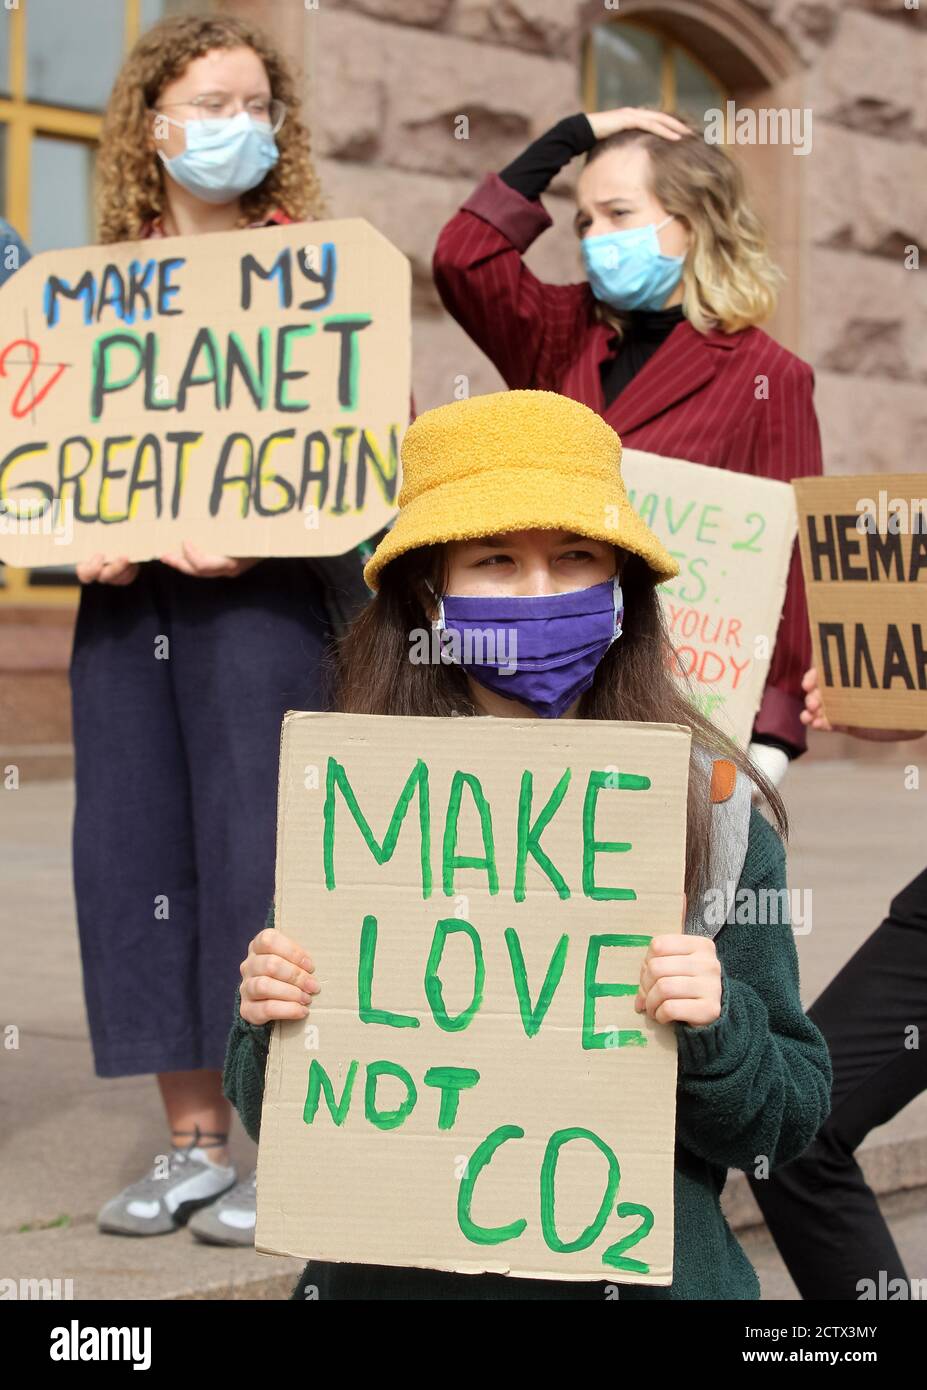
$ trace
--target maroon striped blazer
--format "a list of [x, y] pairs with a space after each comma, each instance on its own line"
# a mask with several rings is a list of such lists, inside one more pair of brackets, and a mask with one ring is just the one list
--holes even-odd
[[[680, 323], [609, 407], [605, 408], [599, 366], [611, 353], [612, 329], [595, 317], [595, 300], [586, 282], [562, 286], [542, 283], [524, 264], [521, 253], [553, 222], [539, 201], [527, 199], [493, 173], [486, 176], [440, 233], [433, 260], [435, 283], [447, 309], [497, 367], [509, 388], [553, 389], [602, 413], [626, 446], [782, 481], [823, 472], [820, 434], [813, 401], [813, 369], [757, 327], [730, 334], [717, 331], [701, 334], [687, 322]], [[806, 731], [798, 716], [805, 704], [800, 679], [811, 663], [811, 645], [798, 546], [794, 547], [783, 610], [764, 694], [753, 731], [781, 739], [800, 750], [806, 749]], [[756, 399], [757, 379], [767, 377], [768, 399]]]

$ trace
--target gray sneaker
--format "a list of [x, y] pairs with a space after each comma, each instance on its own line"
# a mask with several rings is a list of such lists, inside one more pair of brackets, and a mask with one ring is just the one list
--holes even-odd
[[168, 1171], [158, 1175], [162, 1165], [157, 1161], [148, 1176], [130, 1185], [103, 1206], [97, 1218], [98, 1229], [103, 1232], [139, 1236], [169, 1233], [183, 1225], [194, 1211], [212, 1201], [234, 1186], [237, 1175], [234, 1165], [218, 1166], [209, 1161], [203, 1149], [191, 1145], [171, 1151], [168, 1162]]
[[240, 1246], [253, 1246], [256, 1220], [256, 1171], [239, 1183], [222, 1197], [196, 1213], [189, 1222], [189, 1228], [196, 1238], [207, 1243]]

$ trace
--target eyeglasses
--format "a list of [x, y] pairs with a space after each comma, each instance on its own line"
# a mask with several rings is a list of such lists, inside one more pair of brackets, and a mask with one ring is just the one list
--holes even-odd
[[[184, 109], [188, 120], [230, 119], [239, 113], [237, 99], [227, 94], [210, 93], [185, 101], [159, 105], [158, 110]], [[286, 114], [286, 105], [278, 99], [255, 97], [244, 104], [243, 108], [256, 122], [268, 125], [272, 133], [276, 133], [283, 124]]]

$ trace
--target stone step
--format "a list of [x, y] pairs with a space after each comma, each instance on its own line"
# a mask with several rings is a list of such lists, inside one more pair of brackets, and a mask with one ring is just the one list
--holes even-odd
[[[866, 1142], [858, 1152], [858, 1160], [868, 1184], [876, 1195], [881, 1197], [927, 1187], [927, 1133], [920, 1132], [884, 1142]], [[763, 1219], [746, 1177], [742, 1172], [731, 1172], [722, 1195], [722, 1207], [733, 1230], [742, 1231], [763, 1225]]]

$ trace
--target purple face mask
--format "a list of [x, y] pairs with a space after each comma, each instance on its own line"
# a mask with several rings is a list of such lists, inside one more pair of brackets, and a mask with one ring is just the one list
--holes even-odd
[[441, 640], [444, 658], [462, 666], [474, 680], [504, 696], [522, 702], [544, 718], [558, 718], [592, 683], [597, 665], [622, 631], [623, 601], [618, 576], [591, 587], [555, 595], [471, 597], [445, 594], [434, 626], [446, 634]]

